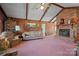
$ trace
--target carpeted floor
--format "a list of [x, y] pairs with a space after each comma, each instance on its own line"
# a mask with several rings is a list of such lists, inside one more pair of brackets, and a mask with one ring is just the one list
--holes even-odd
[[10, 49], [13, 50], [17, 50], [19, 56], [71, 56], [75, 55], [74, 46], [75, 48], [75, 43], [74, 43], [70, 40], [69, 39], [69, 38], [62, 37], [58, 36], [54, 36], [50, 35], [51, 36], [47, 36], [43, 39], [36, 40], [26, 41], [23, 42], [19, 45], [14, 48]]

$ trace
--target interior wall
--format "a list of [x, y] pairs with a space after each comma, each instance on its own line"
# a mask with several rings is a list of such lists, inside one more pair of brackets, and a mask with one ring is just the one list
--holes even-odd
[[55, 23], [47, 23], [46, 26], [46, 35], [50, 35], [53, 34], [51, 35], [55, 34]]
[[5, 17], [0, 8], [0, 34], [2, 32], [4, 28], [4, 24], [3, 24]]
[[[74, 24], [77, 25], [79, 21], [78, 22], [79, 17], [78, 19], [77, 9], [75, 8], [70, 9], [72, 8], [68, 9], [64, 9], [57, 17], [57, 23], [59, 26], [60, 20], [60, 19], [64, 18], [64, 20], [67, 20], [72, 17], [73, 19], [70, 20], [73, 21]], [[79, 34], [77, 35], [76, 35], [75, 39], [76, 41], [79, 37], [77, 37]], [[79, 27], [75, 27], [75, 29], [77, 29]], [[76, 34], [78, 31], [76, 30]], [[58, 27], [57, 26], [57, 28], [58, 28]], [[72, 27], [72, 29], [73, 29], [73, 28]], [[58, 30], [57, 31], [58, 33]]]
[[72, 17], [73, 15], [77, 15], [76, 11], [77, 12], [78, 11], [74, 8], [75, 9], [71, 8], [73, 9], [64, 9], [57, 17], [57, 25], [58, 23], [59, 25], [60, 19], [64, 18], [65, 21], [66, 19]]
[[[77, 32], [77, 36], [76, 41], [79, 41], [79, 21], [78, 22]], [[77, 13], [78, 21], [79, 19], [79, 8], [77, 8]]]
[[28, 30], [26, 26], [28, 22], [29, 23], [35, 23], [39, 24], [39, 27], [34, 30], [35, 31], [41, 31], [43, 29], [41, 27], [43, 23], [46, 24], [45, 31], [46, 29], [46, 33], [44, 34], [49, 35], [50, 35], [54, 33], [54, 28], [55, 30], [54, 23], [50, 23], [37, 21], [27, 21], [29, 20], [15, 18], [15, 19], [20, 27], [21, 27], [21, 32], [25, 32], [29, 31], [29, 28]]
[[21, 32], [26, 32], [30, 30], [26, 27], [27, 23], [34, 23], [39, 24], [39, 27], [34, 29], [34, 31], [40, 31], [41, 30], [41, 26], [40, 22], [30, 21], [29, 21], [22, 19], [16, 19], [16, 20], [18, 24], [21, 28]]

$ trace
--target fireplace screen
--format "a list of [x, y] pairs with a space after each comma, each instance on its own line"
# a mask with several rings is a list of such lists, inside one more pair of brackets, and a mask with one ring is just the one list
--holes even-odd
[[70, 36], [70, 29], [59, 29], [59, 36], [71, 37]]

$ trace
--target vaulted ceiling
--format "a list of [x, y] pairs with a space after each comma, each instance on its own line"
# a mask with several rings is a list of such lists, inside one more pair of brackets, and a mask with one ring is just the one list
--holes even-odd
[[8, 18], [9, 17], [20, 18], [28, 20], [32, 20], [43, 21], [51, 22], [55, 17], [56, 19], [56, 17], [64, 8], [75, 7], [79, 7], [79, 4], [77, 3], [50, 3], [49, 5], [47, 2], [44, 10], [42, 10], [39, 8], [41, 3], [2, 3], [0, 4], [4, 11]]

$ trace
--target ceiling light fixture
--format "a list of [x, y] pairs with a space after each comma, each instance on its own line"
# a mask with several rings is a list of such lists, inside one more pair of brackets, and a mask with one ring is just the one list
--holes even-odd
[[44, 3], [41, 3], [40, 9], [43, 10], [44, 8]]
[[39, 3], [36, 5], [36, 9], [40, 10], [44, 10], [48, 7], [50, 7], [50, 4], [48, 3]]
[[44, 6], [41, 6], [40, 9], [43, 10], [44, 8]]

